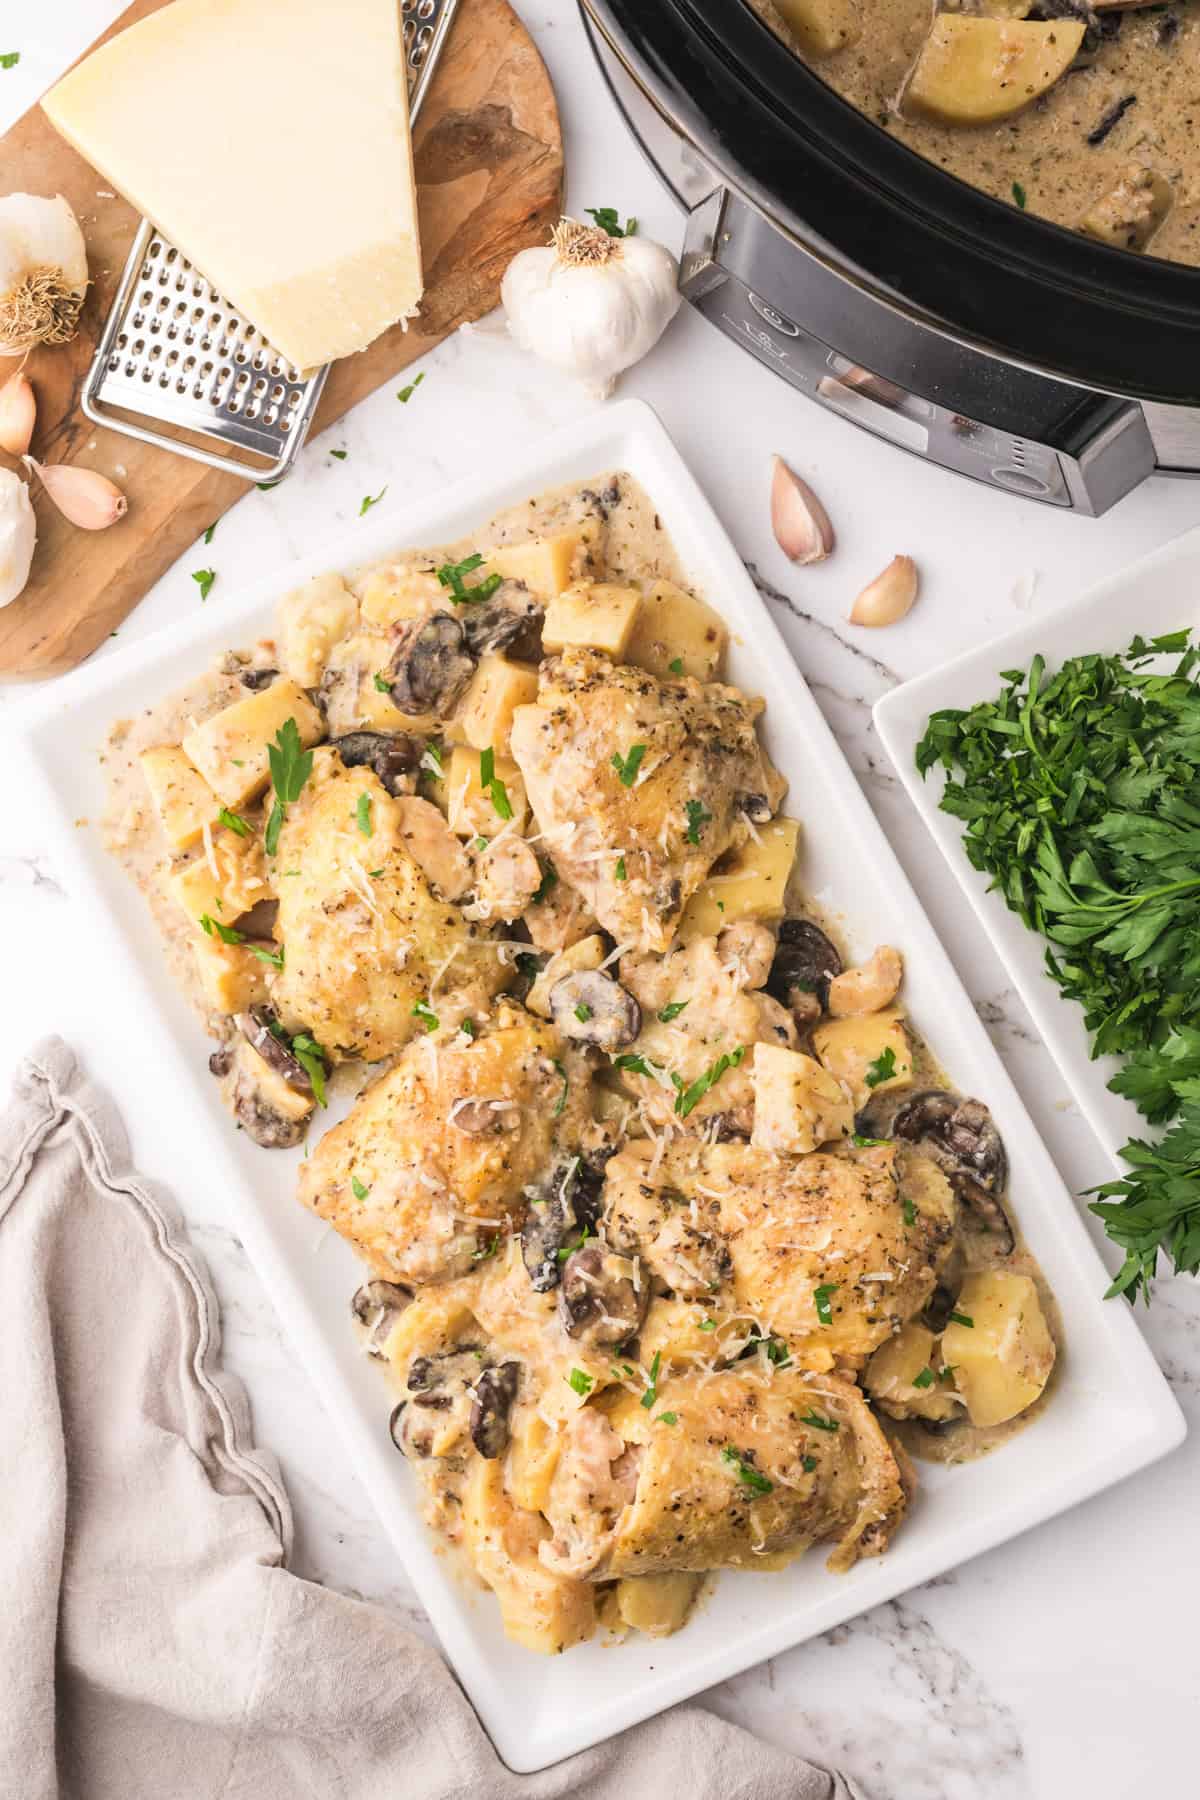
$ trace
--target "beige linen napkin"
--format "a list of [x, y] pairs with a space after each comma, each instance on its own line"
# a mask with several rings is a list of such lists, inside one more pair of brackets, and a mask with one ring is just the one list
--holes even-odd
[[555, 1800], [657, 1800], [666, 1793], [711, 1800], [851, 1800], [847, 1785], [693, 1706], [678, 1710], [531, 1778], [504, 1768], [442, 1659], [383, 1610], [288, 1574], [291, 1513], [274, 1459], [253, 1445], [245, 1394], [218, 1366], [217, 1302], [172, 1201], [131, 1171], [125, 1134], [112, 1102], [83, 1076], [67, 1046], [53, 1038], [37, 1048], [18, 1073], [16, 1102], [0, 1125], [0, 1787], [4, 1800], [309, 1800]]

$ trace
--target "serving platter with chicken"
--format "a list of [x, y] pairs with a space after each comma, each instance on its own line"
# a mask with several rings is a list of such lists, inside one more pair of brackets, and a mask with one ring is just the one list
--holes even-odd
[[[379, 1421], [419, 1476], [430, 1522], [496, 1596], [510, 1638], [552, 1654], [601, 1633], [666, 1635], [686, 1622], [711, 1571], [780, 1568], [819, 1544], [836, 1572], [883, 1553], [915, 1502], [914, 1454], [955, 1465], [994, 1447], [1044, 1405], [1060, 1330], [1053, 1301], [1012, 1217], [1005, 1148], [983, 1097], [958, 1093], [905, 1007], [904, 952], [880, 917], [878, 945], [854, 961], [837, 913], [805, 891], [804, 816], [821, 796], [787, 789], [761, 738], [763, 703], [724, 678], [728, 636], [716, 595], [696, 592], [638, 481], [617, 469], [521, 503], [460, 542], [313, 579], [283, 599], [274, 630], [109, 735], [107, 843], [148, 898], [173, 968], [217, 1039], [210, 1064], [235, 1126], [268, 1152], [304, 1146], [298, 1199], [351, 1244], [366, 1265], [351, 1322], [393, 1389]], [[325, 1129], [329, 1101], [349, 1108]]]

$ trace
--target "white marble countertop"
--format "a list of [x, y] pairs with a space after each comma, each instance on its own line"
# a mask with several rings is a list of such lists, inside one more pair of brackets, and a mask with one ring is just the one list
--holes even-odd
[[[777, 611], [785, 635], [945, 941], [1072, 1191], [1108, 1177], [1105, 1161], [922, 828], [883, 763], [868, 709], [885, 687], [1051, 606], [1196, 522], [1200, 489], [1155, 479], [1097, 522], [993, 493], [903, 456], [814, 408], [689, 312], [620, 391], [645, 397], [659, 411]], [[1195, 1520], [1200, 1432], [1175, 1457], [1071, 1514], [710, 1693], [708, 1704], [780, 1743], [848, 1770], [873, 1800], [1121, 1800], [1152, 1788], [1181, 1793], [1193, 1785], [1196, 1666], [1193, 1632], [1200, 1596]], [[6, 1072], [35, 1037], [53, 1029], [69, 1039], [120, 1099], [142, 1167], [173, 1184], [223, 1298], [227, 1360], [250, 1389], [259, 1437], [279, 1454], [297, 1512], [299, 1572], [395, 1606], [424, 1627], [400, 1569], [272, 1309], [201, 1171], [174, 1169], [168, 1131], [139, 1112], [138, 1045], [111, 977], [90, 959], [86, 901], [65, 896], [43, 851], [42, 825], [10, 788], [0, 818], [0, 935], [5, 946], [0, 1060]], [[199, 605], [191, 567], [214, 566], [213, 609], [252, 576], [305, 553], [387, 483], [390, 499], [429, 492], [461, 470], [584, 410], [590, 403], [487, 329], [451, 339], [426, 361], [427, 380], [407, 407], [390, 384], [303, 455], [295, 477], [275, 492], [252, 492], [222, 521], [212, 546], [180, 560], [101, 655]], [[565, 123], [572, 207], [613, 205], [640, 218], [644, 232], [678, 245], [680, 223], [623, 128], [595, 71], [571, 0], [516, 0], [551, 69]], [[20, 65], [0, 75], [1, 130], [117, 12], [113, 0], [8, 0], [0, 52], [20, 50]], [[766, 505], [770, 456], [780, 451], [822, 494], [840, 532], [837, 556], [817, 569], [795, 570], [773, 544]], [[1163, 1280], [1143, 1324], [1182, 1405], [1200, 1425], [1200, 1285]], [[899, 550], [914, 554], [923, 572], [921, 600], [904, 625], [874, 634], [845, 624], [852, 595]]]

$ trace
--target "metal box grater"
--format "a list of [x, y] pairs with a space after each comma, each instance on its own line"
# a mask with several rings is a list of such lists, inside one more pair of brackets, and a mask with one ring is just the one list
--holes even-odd
[[[82, 391], [82, 410], [94, 423], [227, 472], [270, 484], [282, 478], [289, 470], [306, 437], [328, 374], [328, 365], [305, 375], [290, 365], [209, 283], [149, 220], [144, 220], [135, 237]], [[399, 0], [412, 118], [416, 120], [459, 0]], [[190, 439], [155, 427], [194, 434]], [[112, 407], [138, 417], [117, 416]]]

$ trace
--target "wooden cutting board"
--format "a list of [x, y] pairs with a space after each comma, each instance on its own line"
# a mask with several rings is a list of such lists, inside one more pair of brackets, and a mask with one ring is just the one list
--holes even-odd
[[[246, 492], [249, 483], [93, 425], [78, 407], [82, 384], [139, 220], [122, 198], [104, 196], [105, 182], [55, 132], [36, 106], [0, 140], [3, 190], [65, 195], [77, 212], [87, 243], [91, 281], [79, 334], [70, 346], [31, 355], [26, 368], [38, 396], [38, 427], [32, 450], [39, 460], [94, 466], [118, 480], [130, 501], [127, 517], [104, 532], [85, 532], [69, 525], [33, 483], [39, 542], [25, 593], [0, 613], [0, 679], [29, 679], [54, 675], [76, 666], [112, 633], [164, 571]], [[544, 65], [507, 0], [463, 0], [413, 135], [426, 289], [419, 316], [404, 333], [398, 326], [332, 368], [312, 430], [314, 436], [458, 327], [495, 307], [503, 272], [515, 252], [546, 240], [561, 208], [563, 150], [554, 95]], [[162, 0], [134, 0], [105, 37], [157, 9]], [[0, 359], [0, 382], [18, 365]], [[0, 451], [0, 463], [19, 470], [21, 465]]]

